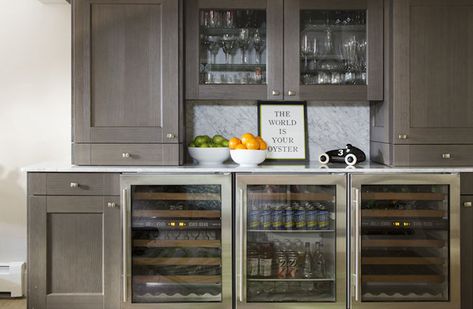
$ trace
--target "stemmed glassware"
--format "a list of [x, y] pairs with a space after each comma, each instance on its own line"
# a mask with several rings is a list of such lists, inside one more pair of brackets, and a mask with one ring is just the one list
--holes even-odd
[[301, 54], [304, 58], [304, 67], [306, 71], [308, 68], [308, 57], [313, 54], [314, 51], [313, 46], [309, 41], [309, 37], [307, 33], [305, 34], [304, 34], [302, 39], [301, 42], [302, 42], [301, 47]]
[[226, 63], [228, 64], [233, 63], [233, 56], [235, 53], [238, 47], [237, 40], [233, 35], [225, 34], [224, 34], [222, 38], [222, 48], [225, 54]]
[[216, 64], [216, 58], [221, 47], [221, 42], [220, 38], [212, 36], [209, 36], [208, 39], [208, 48], [212, 56], [211, 64]]
[[243, 64], [247, 64], [248, 62], [248, 58], [245, 52], [249, 49], [251, 42], [248, 29], [241, 29], [239, 34], [238, 41], [238, 45], [241, 50], [241, 63]]
[[258, 29], [257, 28], [253, 37], [253, 45], [256, 52], [256, 62], [257, 64], [261, 64], [261, 58], [262, 54], [266, 47], [266, 43], [264, 39], [260, 34]]

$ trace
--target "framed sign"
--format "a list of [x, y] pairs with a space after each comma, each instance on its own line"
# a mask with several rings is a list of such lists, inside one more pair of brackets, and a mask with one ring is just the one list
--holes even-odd
[[306, 102], [287, 102], [265, 101], [258, 101], [258, 127], [259, 135], [268, 143], [268, 154], [267, 159], [272, 160], [307, 160], [307, 113]]

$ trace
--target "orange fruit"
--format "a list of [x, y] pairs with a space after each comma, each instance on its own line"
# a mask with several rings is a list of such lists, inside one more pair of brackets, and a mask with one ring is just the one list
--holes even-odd
[[259, 141], [265, 141], [259, 136], [254, 137]]
[[246, 145], [247, 149], [252, 150], [259, 150], [260, 148], [260, 142], [256, 139], [251, 139], [247, 141]]
[[235, 148], [235, 150], [246, 150], [247, 148], [245, 145], [240, 143], [241, 144], [238, 144]]
[[237, 149], [235, 148], [239, 145], [241, 145], [241, 140], [235, 137], [234, 137], [229, 140], [229, 148], [232, 149]]
[[262, 150], [266, 150], [267, 148], [267, 143], [262, 140], [260, 142], [260, 148], [258, 149]]
[[255, 138], [255, 136], [250, 133], [246, 133], [241, 136], [241, 140], [242, 144], [245, 144], [246, 145], [249, 140], [254, 140]]

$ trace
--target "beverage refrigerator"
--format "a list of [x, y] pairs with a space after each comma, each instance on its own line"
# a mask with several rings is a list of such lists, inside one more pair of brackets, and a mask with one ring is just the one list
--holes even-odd
[[236, 178], [235, 249], [236, 272], [235, 276], [235, 288], [236, 308], [346, 308], [346, 191], [346, 177], [342, 175], [276, 175], [238, 174]]
[[460, 230], [460, 207], [459, 176], [443, 174], [391, 174], [389, 175], [350, 175], [351, 188], [351, 240], [350, 244], [351, 258], [351, 275], [350, 304], [352, 309], [375, 308], [393, 309], [404, 308], [460, 309], [460, 249], [459, 244]]
[[161, 175], [129, 174], [121, 176], [121, 183], [123, 204], [122, 211], [123, 252], [122, 263], [122, 308], [173, 308], [232, 309], [232, 182], [230, 174], [192, 175]]

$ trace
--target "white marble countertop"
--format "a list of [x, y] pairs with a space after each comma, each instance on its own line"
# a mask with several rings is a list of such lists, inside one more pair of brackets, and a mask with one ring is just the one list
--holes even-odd
[[354, 167], [348, 167], [342, 164], [330, 164], [327, 166], [322, 165], [317, 162], [311, 162], [304, 165], [285, 165], [267, 164], [252, 168], [240, 167], [234, 164], [228, 164], [213, 166], [185, 165], [183, 166], [76, 166], [69, 163], [50, 162], [31, 165], [21, 169], [25, 172], [94, 172], [127, 173], [230, 173], [234, 172], [249, 173], [348, 173], [376, 173], [380, 174], [387, 173], [450, 173], [473, 172], [473, 166], [467, 167], [397, 167], [393, 168], [375, 163], [362, 163]]

